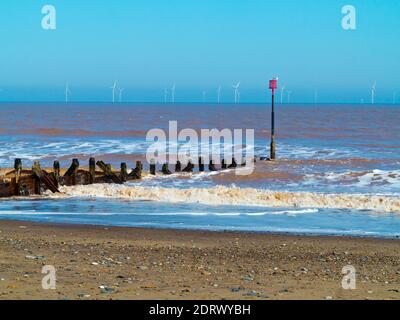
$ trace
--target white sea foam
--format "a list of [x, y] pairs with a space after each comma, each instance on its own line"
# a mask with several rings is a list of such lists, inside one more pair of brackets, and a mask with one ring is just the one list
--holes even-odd
[[317, 174], [307, 174], [304, 176], [305, 184], [308, 185], [314, 185], [320, 182], [329, 184], [336, 183], [334, 184], [351, 185], [357, 187], [383, 186], [387, 185], [394, 189], [396, 188], [400, 188], [400, 170], [383, 170], [376, 169], [368, 171], [360, 172], [355, 171], [337, 172], [329, 172]]
[[98, 184], [94, 185], [67, 187], [61, 187], [62, 195], [48, 195], [52, 197], [94, 197], [117, 198], [133, 200], [154, 201], [172, 203], [196, 203], [210, 205], [229, 205], [298, 208], [316, 209], [322, 208], [354, 209], [359, 210], [371, 210], [375, 212], [391, 212], [400, 214], [400, 196], [393, 196], [357, 194], [327, 194], [307, 192], [292, 192], [265, 190], [250, 188], [242, 188], [221, 186], [217, 186], [209, 188], [192, 188], [186, 189], [124, 185]]
[[141, 215], [150, 216], [216, 216], [256, 216], [277, 215], [296, 216], [300, 214], [306, 214], [317, 213], [319, 209], [309, 209], [303, 210], [298, 210], [271, 211], [253, 212], [198, 212], [194, 211], [186, 212], [173, 211], [169, 212], [156, 211], [150, 212], [103, 212], [99, 211], [93, 212], [60, 212], [28, 210], [0, 210], [0, 216], [16, 216], [20, 215], [25, 216], [60, 216], [64, 215], [71, 216], [118, 216], [122, 215], [127, 216], [137, 216]]
[[[1, 142], [0, 151], [0, 165], [9, 165], [13, 158], [18, 157], [28, 161], [38, 160], [53, 156], [63, 156], [75, 153], [90, 155], [91, 154], [144, 154], [151, 143], [146, 141], [142, 138], [134, 138], [130, 139], [126, 138], [117, 139], [97, 138], [61, 137], [49, 137], [43, 136], [39, 139], [24, 136], [17, 138], [0, 138]], [[280, 157], [290, 159], [319, 159], [345, 157], [354, 156], [354, 150], [346, 150], [331, 148], [324, 148], [296, 145], [291, 145], [280, 141], [278, 146]], [[254, 149], [256, 155], [263, 155], [265, 151], [265, 147], [261, 141], [254, 146], [250, 145], [245, 148], [247, 152]], [[214, 143], [209, 147], [214, 153], [218, 153], [225, 148], [230, 149], [233, 145], [223, 145], [220, 143]]]
[[260, 216], [269, 214], [270, 215], [281, 215], [296, 216], [300, 214], [311, 214], [319, 212], [319, 210], [317, 209], [301, 209], [297, 210], [289, 210], [279, 211], [263, 212], [247, 213], [248, 216]]
[[0, 152], [0, 165], [5, 166], [10, 165], [15, 157], [18, 157], [28, 161], [38, 160], [53, 156], [57, 156], [58, 157], [68, 155], [72, 153], [87, 154], [122, 154], [143, 153], [147, 150], [148, 144], [147, 142], [139, 140], [131, 140], [92, 139], [68, 138], [61, 140], [57, 140], [43, 141], [39, 139], [35, 140], [25, 139], [20, 139], [1, 141]]

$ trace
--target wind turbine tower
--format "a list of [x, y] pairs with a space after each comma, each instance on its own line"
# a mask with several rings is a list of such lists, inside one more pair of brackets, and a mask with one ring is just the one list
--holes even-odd
[[116, 79], [112, 87], [110, 87], [112, 90], [112, 102], [115, 103], [116, 92], [117, 88], [117, 82]]
[[166, 87], [164, 90], [164, 103], [167, 103], [168, 94], [168, 90]]
[[69, 101], [69, 96], [71, 93], [71, 91], [70, 91], [68, 82], [66, 82], [65, 93], [65, 102], [68, 103]]
[[175, 95], [176, 87], [176, 83], [174, 82], [172, 87], [171, 88], [171, 102], [174, 103], [175, 103]]
[[221, 92], [221, 86], [219, 86], [217, 92], [217, 103], [220, 104]]
[[285, 87], [285, 85], [283, 85], [281, 89], [280, 100], [280, 104], [283, 104], [283, 98]]
[[240, 84], [240, 80], [237, 84], [232, 86], [232, 87], [234, 90], [234, 99], [236, 105], [240, 100], [240, 90], [239, 92]]
[[290, 102], [291, 99], [291, 96], [292, 92], [290, 91], [287, 92], [287, 96], [288, 102], [286, 103], [290, 104], [291, 100]]
[[374, 104], [375, 102], [375, 97], [376, 85], [376, 81], [375, 81], [372, 86], [371, 91], [371, 104]]
[[126, 89], [122, 88], [119, 88], [119, 101], [121, 104], [122, 100], [122, 92]]

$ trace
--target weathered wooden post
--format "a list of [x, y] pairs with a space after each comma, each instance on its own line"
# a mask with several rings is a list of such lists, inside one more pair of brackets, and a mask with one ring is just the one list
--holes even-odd
[[151, 175], [156, 175], [156, 165], [154, 159], [151, 159], [150, 161], [150, 165], [149, 170]]
[[181, 164], [179, 160], [178, 160], [175, 165], [175, 172], [181, 172]]
[[32, 172], [34, 177], [35, 183], [35, 193], [37, 194], [41, 194], [41, 183], [42, 183], [50, 190], [54, 193], [59, 192], [58, 187], [54, 184], [54, 180], [50, 178], [49, 174], [45, 171], [41, 169], [39, 161], [35, 161], [33, 166], [32, 167]]
[[112, 168], [111, 164], [106, 164], [107, 171], [112, 172]]
[[128, 176], [129, 178], [136, 179], [141, 179], [142, 175], [143, 166], [141, 161], [137, 161], [136, 163], [136, 167], [131, 172]]
[[93, 184], [95, 180], [96, 161], [95, 158], [91, 157], [89, 160], [89, 184]]
[[120, 178], [122, 182], [126, 182], [127, 180], [128, 173], [127, 172], [127, 164], [124, 162], [122, 163], [121, 164]]
[[15, 158], [14, 169], [17, 171], [15, 172], [20, 174], [20, 172], [22, 169], [22, 160], [18, 158], [16, 160]]
[[40, 162], [39, 161], [35, 161], [32, 167], [32, 170], [34, 174], [34, 193], [40, 195], [41, 193], [41, 186], [40, 177], [38, 176], [38, 172], [41, 172]]
[[114, 183], [121, 184], [123, 183], [119, 177], [114, 173], [112, 172], [112, 168], [110, 164], [106, 164], [102, 161], [97, 161], [96, 163], [99, 167], [104, 173], [107, 178], [111, 179]]
[[199, 157], [199, 171], [202, 172], [206, 169], [205, 168], [202, 157]]
[[15, 160], [14, 166], [15, 172], [15, 185], [14, 192], [17, 196], [21, 195], [20, 180], [21, 173], [22, 167], [22, 160], [18, 158], [16, 159]]
[[227, 164], [225, 163], [225, 159], [222, 159], [221, 165], [221, 169], [227, 169]]
[[232, 163], [227, 167], [230, 168], [236, 168], [237, 166], [237, 164], [235, 158], [232, 158]]
[[217, 171], [217, 170], [212, 160], [210, 160], [209, 165], [209, 171]]
[[60, 186], [59, 185], [60, 175], [60, 167], [59, 160], [58, 162], [57, 160], [53, 162], [53, 165], [54, 179], [56, 187]]
[[192, 160], [189, 160], [186, 167], [183, 169], [183, 172], [193, 172], [194, 166], [191, 161]]
[[71, 165], [67, 171], [64, 175], [64, 177], [70, 177], [71, 179], [71, 183], [72, 185], [76, 185], [76, 174], [79, 168], [79, 163], [78, 159], [73, 159]]
[[162, 169], [162, 173], [166, 175], [169, 175], [173, 173], [169, 170], [169, 168], [168, 163], [164, 163], [166, 164], [163, 164]]
[[137, 161], [136, 163], [136, 167], [135, 170], [137, 171], [138, 179], [141, 179], [142, 175], [143, 165], [141, 161]]

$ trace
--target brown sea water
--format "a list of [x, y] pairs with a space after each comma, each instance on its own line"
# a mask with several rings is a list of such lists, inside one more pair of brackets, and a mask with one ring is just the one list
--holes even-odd
[[[178, 121], [178, 129], [191, 128], [198, 132], [202, 129], [254, 129], [255, 134], [254, 153], [259, 156], [269, 155], [270, 106], [266, 104], [217, 105], [205, 104], [161, 104], [53, 103], [13, 104], [1, 103], [0, 108], [0, 138], [2, 142], [0, 149], [0, 165], [11, 167], [16, 156], [22, 158], [25, 165], [30, 166], [33, 160], [40, 160], [49, 167], [56, 158], [66, 167], [72, 158], [77, 157], [84, 165], [90, 156], [101, 158], [117, 167], [121, 161], [126, 161], [131, 168], [136, 160], [142, 160], [150, 142], [146, 142], [146, 134], [150, 129], [159, 128], [168, 132], [169, 121]], [[204, 183], [213, 185], [233, 183], [248, 187], [268, 187], [281, 189], [314, 191], [313, 186], [319, 190], [375, 192], [399, 192], [400, 160], [400, 106], [384, 105], [278, 105], [276, 107], [276, 133], [278, 162], [272, 163], [257, 162], [254, 174], [240, 177], [233, 172], [226, 172], [204, 178]]]
[[389, 237], [400, 236], [400, 106], [378, 105], [276, 105], [276, 117], [277, 161], [256, 161], [254, 171], [247, 175], [238, 175], [236, 169], [199, 172], [197, 166], [193, 173], [176, 173], [166, 176], [159, 172], [154, 176], [149, 175], [145, 154], [152, 142], [146, 141], [146, 132], [157, 127], [168, 132], [169, 121], [178, 121], [178, 131], [188, 127], [198, 132], [202, 129], [255, 129], [255, 144], [245, 146], [255, 151], [257, 157], [269, 155], [270, 105], [144, 104], [60, 103], [8, 104], [3, 102], [0, 106], [0, 166], [13, 167], [14, 157], [22, 158], [24, 167], [30, 167], [35, 160], [39, 160], [43, 167], [51, 167], [54, 160], [58, 159], [63, 167], [69, 166], [72, 158], [78, 158], [83, 167], [92, 155], [118, 168], [122, 161], [133, 167], [137, 159], [145, 162], [145, 173], [142, 180], [128, 183], [122, 186], [98, 185], [63, 188], [63, 193], [55, 196], [47, 193], [42, 199], [12, 199], [0, 201], [0, 219], [15, 219], [75, 223], [223, 230], [245, 230], [269, 232], [287, 232], [317, 234], [338, 234]]

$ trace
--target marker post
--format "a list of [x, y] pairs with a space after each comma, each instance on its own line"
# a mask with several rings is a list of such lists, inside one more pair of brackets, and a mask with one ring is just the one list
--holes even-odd
[[273, 78], [273, 79], [269, 81], [269, 89], [271, 89], [272, 93], [271, 115], [271, 134], [270, 153], [270, 160], [275, 160], [276, 158], [276, 154], [275, 135], [275, 118], [274, 101], [275, 91], [277, 88], [277, 78]]

